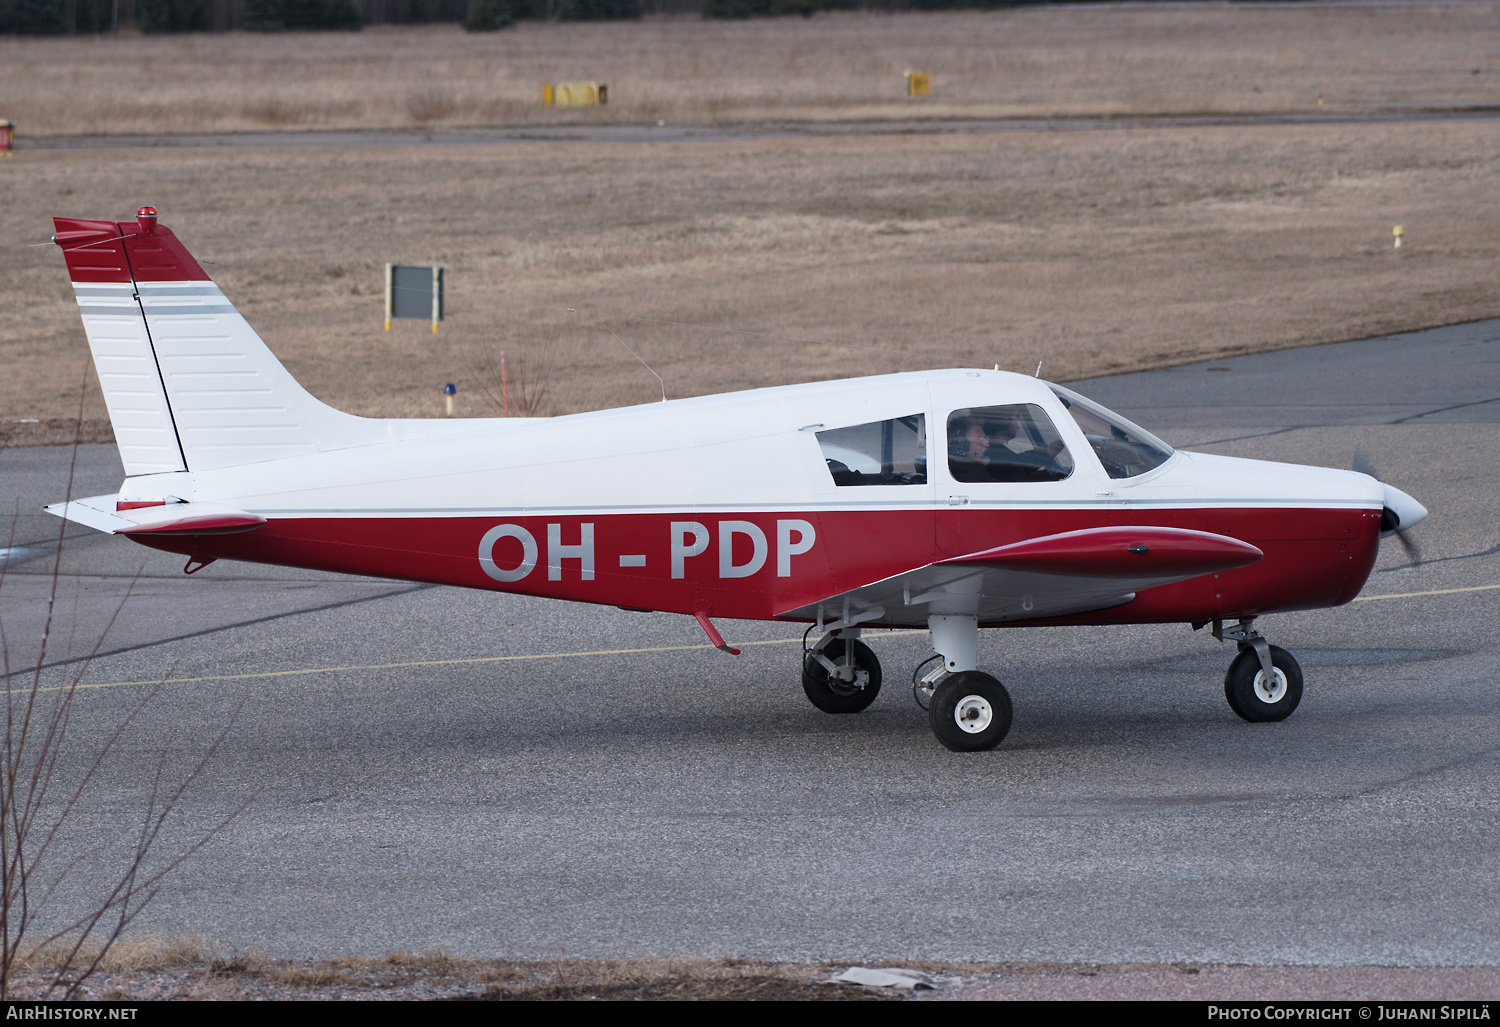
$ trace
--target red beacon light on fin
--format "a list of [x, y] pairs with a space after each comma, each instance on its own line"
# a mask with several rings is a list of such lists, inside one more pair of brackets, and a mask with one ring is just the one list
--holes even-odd
[[154, 234], [157, 223], [157, 209], [153, 206], [141, 206], [137, 214], [137, 220], [143, 234]]

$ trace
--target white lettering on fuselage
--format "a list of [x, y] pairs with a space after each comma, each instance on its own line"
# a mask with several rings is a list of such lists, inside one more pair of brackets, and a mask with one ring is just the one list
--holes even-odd
[[[501, 524], [486, 531], [478, 546], [478, 559], [484, 573], [493, 580], [508, 583], [524, 580], [539, 564], [538, 540], [527, 528], [514, 524]], [[749, 520], [718, 521], [718, 576], [721, 580], [752, 577], [765, 567], [771, 551], [765, 530]], [[581, 581], [595, 580], [595, 525], [589, 521], [578, 524], [578, 542], [564, 544], [562, 523], [547, 524], [547, 580], [563, 581], [563, 561], [578, 560]], [[687, 561], [708, 551], [712, 536], [707, 525], [693, 521], [673, 521], [669, 530], [669, 562], [671, 579], [684, 579], [687, 575]], [[816, 530], [809, 521], [801, 519], [779, 519], [776, 523], [776, 577], [791, 577], [792, 558], [812, 551], [816, 542]], [[521, 546], [521, 561], [509, 569], [495, 560], [495, 547], [504, 539], [515, 539]], [[751, 547], [747, 562], [735, 564], [735, 536], [747, 538]], [[620, 555], [620, 567], [644, 567], [647, 563], [645, 555]]]
[[[765, 534], [756, 524], [747, 521], [728, 520], [719, 522], [719, 575], [720, 579], [750, 577], [765, 565], [768, 549]], [[746, 536], [751, 540], [753, 551], [749, 561], [742, 565], [735, 565], [733, 560], [734, 538], [736, 534]]]
[[[816, 533], [811, 523], [800, 519], [777, 520], [777, 569], [776, 573], [778, 577], [791, 577], [791, 557], [807, 553], [812, 549], [816, 541]], [[792, 533], [797, 533], [797, 542], [792, 541]]]
[[588, 581], [594, 579], [594, 524], [583, 522], [580, 526], [580, 542], [575, 545], [563, 545], [561, 539], [561, 524], [548, 524], [548, 580], [555, 581], [562, 580], [562, 560], [567, 559], [577, 559], [581, 561], [581, 580]]
[[[710, 537], [706, 527], [696, 522], [672, 522], [670, 529], [670, 558], [671, 578], [680, 579], [685, 578], [685, 559], [702, 554], [708, 546]], [[687, 536], [692, 536], [693, 540], [690, 544], [686, 542]]]
[[[479, 561], [484, 572], [492, 579], [503, 582], [515, 582], [523, 579], [536, 567], [538, 551], [535, 537], [526, 529], [517, 525], [505, 524], [490, 529], [481, 539], [478, 552]], [[509, 570], [498, 567], [493, 558], [494, 547], [501, 538], [514, 538], [521, 542], [522, 550], [522, 559], [519, 565]]]

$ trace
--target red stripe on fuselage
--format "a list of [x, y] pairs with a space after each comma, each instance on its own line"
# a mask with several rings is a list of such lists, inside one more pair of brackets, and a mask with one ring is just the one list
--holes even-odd
[[[1336, 606], [1357, 596], [1373, 566], [1378, 548], [1380, 510], [1338, 509], [1169, 509], [846, 511], [762, 513], [714, 513], [396, 518], [273, 518], [259, 529], [231, 536], [139, 538], [144, 545], [201, 558], [225, 558], [673, 612], [760, 620], [944, 559], [938, 540], [978, 538], [977, 550], [1081, 528], [1147, 524], [1186, 528], [1238, 538], [1263, 550], [1264, 558], [1249, 566], [1146, 590], [1124, 607], [1044, 623], [1180, 622]], [[486, 573], [479, 560], [480, 543], [491, 530], [508, 524], [534, 540], [536, 566], [518, 580], [499, 582]], [[753, 533], [720, 533], [722, 521], [750, 522], [765, 539], [764, 563], [746, 577], [721, 577], [720, 541], [727, 537], [733, 544], [729, 571], [752, 565], [757, 554]], [[509, 532], [492, 544], [493, 566], [503, 573], [518, 573], [526, 553], [525, 542]], [[778, 535], [778, 521], [806, 521], [817, 530], [813, 548], [784, 558], [790, 576], [778, 576], [784, 549], [796, 549], [797, 533]], [[584, 524], [593, 524], [593, 579], [582, 580], [582, 560], [565, 548], [581, 544]], [[702, 524], [710, 539], [700, 555], [682, 556], [694, 537], [671, 529], [673, 521]], [[564, 549], [557, 580], [549, 576], [549, 524]], [[674, 534], [684, 577], [671, 578]], [[621, 566], [621, 556], [644, 558], [644, 566]]]

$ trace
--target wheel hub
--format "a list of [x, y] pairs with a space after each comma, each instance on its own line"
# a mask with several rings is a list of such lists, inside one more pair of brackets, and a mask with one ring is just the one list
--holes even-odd
[[828, 685], [831, 690], [840, 695], [851, 695], [863, 690], [868, 686], [870, 679], [869, 672], [861, 668], [842, 666], [828, 676]]
[[1257, 671], [1253, 685], [1254, 692], [1259, 700], [1271, 706], [1284, 698], [1287, 692], [1287, 677], [1281, 669], [1273, 667], [1273, 677], [1268, 683], [1264, 670]]
[[990, 724], [994, 715], [992, 706], [984, 697], [971, 694], [960, 699], [954, 709], [954, 719], [958, 727], [966, 733], [975, 734], [983, 732]]

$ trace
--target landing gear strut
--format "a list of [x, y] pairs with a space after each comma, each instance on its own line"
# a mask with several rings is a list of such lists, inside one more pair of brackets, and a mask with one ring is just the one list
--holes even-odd
[[1213, 633], [1216, 638], [1236, 641], [1239, 651], [1225, 675], [1225, 697], [1231, 709], [1244, 720], [1251, 722], [1271, 722], [1285, 720], [1296, 708], [1303, 694], [1303, 677], [1298, 663], [1288, 651], [1270, 644], [1254, 629], [1252, 619], [1244, 619], [1238, 625], [1225, 628], [1219, 620], [1214, 622]]
[[[976, 614], [932, 614], [927, 620], [936, 656], [921, 664], [913, 675], [913, 695], [928, 714], [930, 727], [940, 743], [955, 752], [987, 751], [1001, 744], [1012, 724], [1012, 707], [1009, 695], [999, 680], [976, 669], [978, 626]], [[880, 663], [872, 650], [859, 639], [860, 629], [846, 607], [843, 616], [810, 648], [804, 641], [803, 686], [808, 699], [819, 709], [829, 713], [853, 713], [866, 709], [877, 697], [882, 681]], [[879, 616], [879, 610], [858, 615], [868, 620]], [[826, 626], [820, 617], [816, 626], [820, 631]], [[921, 672], [936, 661], [929, 671]]]
[[977, 617], [969, 615], [931, 615], [928, 620], [933, 647], [942, 658], [938, 666], [913, 682], [914, 697], [928, 712], [930, 727], [940, 743], [953, 752], [987, 751], [999, 745], [1009, 731], [1012, 720], [1012, 707], [1009, 695], [999, 680], [976, 669], [978, 628]]

